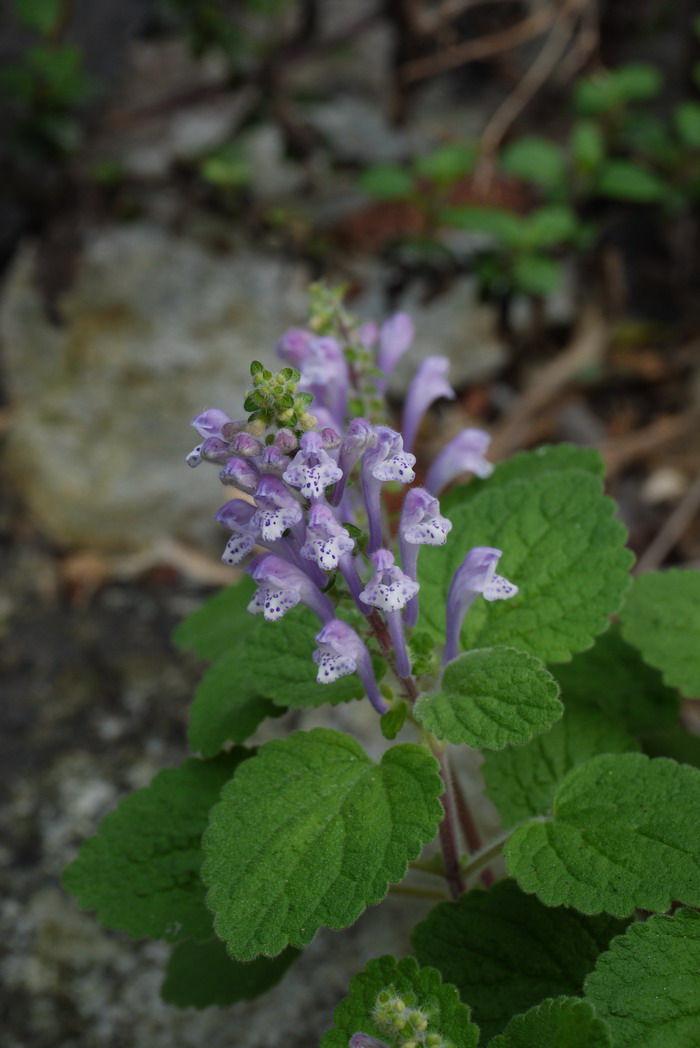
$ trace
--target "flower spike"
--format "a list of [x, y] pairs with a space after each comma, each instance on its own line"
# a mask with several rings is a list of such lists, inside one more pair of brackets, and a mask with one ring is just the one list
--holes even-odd
[[310, 499], [318, 499], [323, 496], [326, 487], [336, 483], [342, 476], [342, 471], [324, 448], [322, 437], [318, 432], [310, 431], [302, 436], [300, 449], [283, 475], [283, 479], [290, 485], [299, 489], [304, 496]]
[[474, 547], [466, 556], [462, 564], [454, 574], [448, 594], [446, 613], [446, 643], [443, 663], [445, 664], [456, 657], [459, 651], [459, 640], [464, 617], [478, 595], [482, 594], [487, 601], [507, 599], [518, 594], [518, 587], [503, 577], [496, 574], [495, 570], [503, 551], [494, 548], [484, 547]]
[[436, 457], [428, 471], [425, 484], [428, 491], [436, 496], [464, 472], [471, 472], [482, 478], [486, 478], [493, 472], [494, 466], [484, 457], [492, 438], [488, 433], [476, 428], [465, 428], [445, 446]]
[[416, 435], [423, 416], [434, 401], [440, 398], [454, 399], [456, 395], [447, 380], [450, 363], [448, 358], [440, 356], [429, 356], [422, 363], [409, 388], [404, 406], [402, 426], [404, 445], [408, 451], [412, 450]]
[[235, 565], [241, 562], [253, 549], [259, 538], [259, 531], [252, 522], [256, 507], [242, 499], [232, 499], [221, 507], [216, 514], [214, 519], [229, 528], [233, 533], [226, 545], [224, 553], [221, 558], [224, 563]]
[[322, 684], [329, 684], [343, 676], [357, 672], [364, 686], [371, 703], [378, 713], [383, 714], [388, 708], [379, 693], [369, 653], [363, 641], [353, 628], [341, 620], [334, 618], [327, 622], [315, 638], [318, 646], [312, 657], [318, 667], [317, 681]]
[[333, 606], [331, 602], [301, 569], [274, 554], [263, 554], [253, 559], [247, 570], [260, 587], [247, 607], [251, 614], [262, 613], [267, 621], [276, 621], [297, 604], [304, 602], [324, 623], [333, 617]]
[[[440, 514], [439, 501], [422, 488], [412, 488], [407, 493], [403, 503], [399, 527], [400, 548], [403, 570], [414, 582], [417, 578], [417, 562], [420, 546], [424, 544], [436, 546], [445, 544], [448, 534], [452, 528], [452, 522]], [[416, 595], [409, 603], [405, 611], [404, 620], [405, 625], [411, 627], [416, 625], [418, 614], [418, 599]]]
[[222, 484], [233, 486], [250, 493], [256, 490], [260, 481], [260, 475], [255, 465], [248, 460], [236, 457], [228, 460], [219, 475]]

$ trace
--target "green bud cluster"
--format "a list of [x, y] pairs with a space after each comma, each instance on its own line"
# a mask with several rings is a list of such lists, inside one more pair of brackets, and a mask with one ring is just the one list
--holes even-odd
[[431, 1009], [424, 1007], [419, 1007], [415, 995], [409, 992], [401, 996], [397, 994], [393, 986], [389, 986], [378, 994], [372, 1012], [372, 1018], [383, 1035], [393, 1038], [394, 1048], [454, 1048], [451, 1042], [445, 1040], [439, 1032], [430, 1029], [431, 1021]]
[[256, 435], [262, 435], [268, 427], [286, 428], [296, 431], [298, 435], [311, 429], [316, 425], [317, 418], [307, 410], [313, 399], [312, 393], [297, 392], [297, 385], [300, 379], [299, 371], [291, 367], [285, 367], [275, 374], [264, 367], [260, 361], [252, 361], [250, 368], [254, 388], [247, 393], [244, 403], [244, 410], [250, 413], [248, 418], [250, 432]]

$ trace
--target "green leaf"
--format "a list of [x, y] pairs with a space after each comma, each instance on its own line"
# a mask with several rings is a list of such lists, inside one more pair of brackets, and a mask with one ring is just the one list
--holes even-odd
[[165, 1002], [182, 1007], [206, 1008], [212, 1006], [227, 1007], [240, 1001], [255, 999], [277, 984], [301, 952], [290, 947], [275, 958], [258, 958], [251, 962], [240, 962], [229, 957], [224, 943], [216, 938], [204, 943], [197, 943], [187, 940], [177, 944], [170, 955], [160, 993]]
[[379, 765], [373, 764], [355, 740], [337, 731], [319, 728], [267, 743], [239, 772], [223, 791], [221, 801], [214, 809], [203, 841], [206, 859], [201, 873], [210, 890], [206, 901], [214, 913], [216, 933], [227, 941], [231, 954], [243, 961], [260, 954], [275, 955], [288, 945], [306, 946], [321, 925], [339, 929], [352, 923], [366, 907], [382, 900], [389, 884], [402, 880], [408, 864], [435, 835], [443, 810], [438, 798], [443, 788], [435, 760], [424, 747], [409, 743], [388, 749]]
[[470, 206], [445, 209], [441, 217], [444, 224], [489, 236], [495, 240], [508, 246], [514, 246], [521, 243], [526, 231], [526, 221], [517, 214], [502, 208], [483, 206]]
[[103, 820], [96, 835], [84, 842], [77, 858], [63, 873], [64, 888], [75, 895], [83, 908], [96, 910], [101, 920], [107, 927], [126, 932], [134, 938], [146, 937], [176, 942], [182, 939], [207, 940], [212, 936], [212, 918], [204, 903], [205, 890], [199, 875], [202, 858], [200, 841], [211, 808], [217, 800], [222, 787], [248, 755], [248, 751], [236, 749], [212, 761], [188, 759], [180, 767], [161, 771], [147, 787], [127, 796], [116, 809]]
[[666, 186], [655, 173], [633, 162], [624, 160], [610, 160], [601, 168], [596, 187], [598, 195], [614, 199], [639, 203], [648, 203], [660, 201], [666, 195]]
[[470, 651], [449, 662], [444, 672], [439, 691], [420, 695], [414, 707], [414, 715], [421, 724], [439, 738], [458, 744], [462, 743], [477, 748], [499, 749], [507, 744], [527, 742], [535, 734], [545, 731], [561, 716], [563, 708], [558, 699], [559, 688], [555, 680], [537, 658], [512, 648], [496, 647]]
[[192, 750], [200, 753], [205, 757], [212, 757], [229, 741], [243, 743], [250, 737], [265, 718], [279, 716], [282, 711], [273, 702], [262, 696], [248, 659], [246, 641], [242, 641], [231, 651], [208, 669], [196, 690], [194, 700], [190, 709], [190, 721], [188, 727], [188, 741]]
[[676, 692], [664, 685], [660, 673], [644, 663], [636, 649], [624, 641], [617, 624], [613, 624], [608, 631], [598, 637], [593, 648], [574, 657], [570, 663], [558, 666], [553, 672], [562, 689], [562, 699], [567, 707], [571, 705], [596, 707], [610, 717], [614, 717], [632, 734], [643, 734], [662, 728], [670, 728], [676, 723], [679, 712], [679, 701]]
[[277, 622], [271, 623], [259, 616], [257, 631], [247, 638], [241, 657], [241, 673], [248, 675], [260, 695], [285, 708], [310, 708], [329, 704], [333, 705], [364, 697], [365, 690], [356, 674], [348, 675], [328, 685], [319, 684], [316, 680], [317, 667], [312, 660], [312, 654], [316, 647], [315, 636], [319, 631], [320, 625], [315, 615], [306, 607], [296, 607]]
[[357, 1032], [380, 1040], [391, 1048], [400, 1048], [409, 1043], [419, 1044], [417, 1040], [411, 1040], [416, 1032], [421, 1045], [435, 1043], [430, 1038], [439, 1038], [438, 1044], [455, 1048], [475, 1048], [480, 1031], [470, 1020], [470, 1009], [460, 1001], [455, 987], [443, 983], [440, 972], [430, 967], [420, 968], [411, 956], [397, 962], [392, 956], [384, 956], [370, 961], [364, 970], [353, 979], [350, 986], [350, 995], [339, 1004], [334, 1013], [334, 1027], [321, 1039], [320, 1048], [347, 1048], [349, 1040]]
[[565, 709], [563, 717], [545, 734], [537, 736], [524, 746], [510, 746], [498, 752], [487, 753], [482, 770], [486, 783], [487, 793], [498, 809], [506, 826], [549, 812], [557, 785], [572, 768], [598, 754], [630, 752], [640, 749], [637, 741], [630, 737], [616, 720], [596, 707], [574, 706]]
[[611, 83], [619, 101], [624, 102], [633, 102], [646, 101], [656, 96], [662, 88], [663, 78], [659, 69], [655, 66], [642, 62], [638, 63], [628, 63], [614, 70], [610, 74]]
[[439, 903], [413, 931], [412, 942], [419, 964], [437, 967], [445, 980], [455, 984], [462, 999], [473, 1008], [474, 1021], [480, 1026], [485, 1040], [500, 1032], [511, 1017], [550, 996], [579, 994], [586, 976], [591, 971], [600, 952], [606, 949], [611, 938], [624, 930], [625, 923], [606, 916], [586, 917], [573, 910], [545, 907], [533, 896], [524, 894], [512, 880], [498, 882], [488, 893], [479, 889], [466, 893], [456, 902]]
[[573, 211], [568, 207], [561, 205], [553, 205], [537, 209], [529, 216], [527, 228], [530, 243], [535, 247], [543, 247], [552, 246], [566, 242], [573, 237], [578, 227], [578, 221]]
[[459, 506], [450, 505], [447, 512], [454, 525], [445, 547], [424, 547], [419, 560], [422, 625], [441, 639], [444, 634], [444, 604], [451, 578], [468, 550], [479, 545], [504, 550], [497, 570], [521, 589], [513, 599], [488, 603], [479, 597], [468, 613], [462, 633], [464, 649], [506, 644], [552, 662], [567, 661], [572, 653], [589, 647], [594, 636], [607, 628], [609, 616], [617, 610], [628, 583], [628, 571], [633, 555], [623, 547], [625, 527], [613, 517], [614, 503], [602, 495], [600, 479], [587, 472], [563, 469], [485, 488]]
[[421, 177], [430, 179], [442, 183], [450, 183], [470, 173], [475, 166], [477, 155], [477, 147], [472, 143], [456, 143], [443, 146], [427, 154], [417, 157], [414, 163], [414, 170]]
[[462, 504], [466, 500], [472, 498], [486, 488], [490, 490], [514, 480], [528, 481], [545, 473], [556, 472], [563, 470], [580, 469], [602, 478], [604, 474], [604, 463], [599, 453], [593, 449], [581, 447], [565, 443], [554, 445], [543, 445], [533, 450], [519, 453], [497, 464], [491, 476], [485, 479], [475, 477], [466, 485], [457, 486], [440, 499], [443, 510]]
[[246, 575], [239, 583], [222, 589], [206, 600], [202, 606], [183, 620], [173, 632], [172, 640], [180, 649], [194, 651], [200, 658], [210, 660], [217, 659], [233, 650], [240, 641], [242, 631], [247, 630], [253, 631], [257, 626], [257, 621], [246, 609], [256, 589], [255, 582]]
[[229, 143], [222, 146], [203, 160], [200, 166], [200, 173], [204, 181], [216, 186], [228, 188], [242, 186], [250, 183], [254, 175], [247, 158], [240, 146], [234, 143]]
[[586, 913], [605, 911], [620, 917], [632, 914], [636, 908], [665, 912], [674, 900], [700, 906], [700, 842], [696, 831], [700, 818], [700, 770], [662, 758], [652, 760], [640, 754], [629, 753], [595, 757], [573, 769], [557, 787], [551, 819], [529, 823], [515, 830], [505, 847], [507, 868], [525, 891], [535, 892], [546, 905], [570, 905]]
[[625, 935], [614, 940], [609, 951], [601, 955], [595, 969], [585, 982], [585, 996], [609, 1024], [616, 1048], [697, 1048], [700, 1022], [700, 915], [692, 910], [681, 909], [673, 916], [655, 915], [646, 922], [631, 924]]
[[672, 569], [665, 572], [653, 572], [636, 578], [621, 613], [623, 637], [640, 651], [644, 660], [662, 672], [665, 683], [680, 690], [686, 697], [693, 698], [700, 697], [700, 572], [693, 569]]
[[49, 34], [56, 25], [62, 10], [62, 0], [14, 0], [13, 6], [15, 15], [23, 25], [43, 35]]
[[546, 139], [532, 136], [517, 139], [503, 150], [501, 157], [501, 167], [511, 175], [531, 182], [550, 190], [560, 185], [565, 177], [565, 165], [563, 152], [558, 146]]
[[545, 255], [534, 252], [529, 252], [516, 259], [512, 268], [512, 275], [515, 286], [523, 292], [534, 295], [546, 295], [557, 289], [561, 279], [561, 267], [558, 262]]
[[370, 167], [361, 173], [358, 180], [361, 189], [369, 195], [384, 200], [394, 200], [405, 199], [410, 196], [414, 188], [413, 177], [409, 170], [399, 166], [386, 164]]
[[681, 102], [674, 112], [674, 124], [683, 143], [689, 149], [700, 149], [700, 104], [696, 102]]
[[610, 1029], [604, 1020], [597, 1017], [592, 1006], [588, 1002], [570, 997], [544, 1000], [541, 1005], [531, 1008], [526, 1014], [513, 1017], [503, 1033], [490, 1042], [489, 1048], [576, 1048], [613, 1048]]
[[605, 142], [601, 129], [595, 121], [588, 119], [580, 119], [575, 122], [572, 128], [570, 140], [572, 153], [576, 167], [586, 172], [591, 172], [596, 170], [605, 158], [606, 149]]
[[692, 765], [700, 769], [700, 736], [684, 729], [679, 723], [670, 728], [644, 735], [642, 739], [643, 750], [649, 756], [653, 757], [662, 756], [669, 757], [681, 763]]

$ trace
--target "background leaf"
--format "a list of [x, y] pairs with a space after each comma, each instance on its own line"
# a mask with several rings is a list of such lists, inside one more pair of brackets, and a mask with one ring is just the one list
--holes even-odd
[[212, 937], [212, 918], [204, 902], [205, 890], [199, 875], [202, 860], [201, 839], [210, 810], [217, 800], [222, 787], [250, 752], [239, 748], [212, 761], [188, 759], [180, 767], [161, 771], [147, 787], [127, 796], [116, 810], [103, 819], [97, 835], [84, 842], [77, 858], [63, 874], [63, 886], [76, 897], [83, 908], [96, 910], [102, 922], [108, 927], [127, 932], [133, 937], [163, 938], [173, 943], [186, 938], [205, 941]]
[[207, 857], [201, 874], [209, 889], [207, 903], [215, 914], [216, 933], [227, 942], [232, 955], [243, 961], [260, 954], [275, 955], [288, 945], [305, 946], [321, 925], [342, 929], [353, 922], [367, 906], [382, 900], [390, 883], [400, 881], [423, 845], [434, 838], [443, 810], [438, 798], [443, 790], [435, 759], [424, 747], [413, 744], [396, 745], [385, 753], [379, 766], [372, 763], [355, 739], [336, 731], [319, 728], [265, 744], [222, 792], [221, 802], [214, 808], [203, 844]]
[[512, 879], [498, 882], [488, 893], [479, 889], [468, 892], [456, 902], [439, 903], [413, 931], [412, 942], [419, 964], [437, 967], [445, 980], [456, 985], [462, 998], [471, 1008], [485, 1040], [500, 1032], [511, 1017], [550, 996], [580, 994], [585, 976], [592, 970], [599, 953], [606, 949], [611, 938], [624, 930], [626, 923], [606, 916], [586, 917], [574, 910], [545, 907], [535, 896], [525, 894]]
[[534, 295], [546, 295], [557, 289], [561, 279], [561, 267], [556, 261], [545, 255], [532, 251], [521, 256], [514, 261], [512, 269], [512, 277], [515, 285], [519, 290]]
[[187, 940], [176, 945], [171, 953], [161, 987], [161, 997], [168, 1003], [183, 1007], [206, 1008], [212, 1006], [227, 1007], [243, 1000], [252, 1000], [266, 992], [279, 982], [289, 967], [301, 952], [290, 947], [275, 958], [258, 958], [251, 962], [236, 961], [229, 956], [224, 943], [216, 938], [204, 943], [198, 943]]
[[559, 690], [557, 683], [538, 659], [512, 648], [495, 647], [469, 651], [448, 663], [438, 691], [420, 695], [414, 707], [414, 714], [420, 723], [439, 738], [458, 744], [462, 743], [477, 748], [499, 749], [509, 743], [521, 743], [546, 730], [564, 711], [557, 697]]
[[602, 495], [599, 478], [579, 470], [562, 470], [533, 476], [527, 481], [514, 480], [485, 489], [458, 507], [451, 500], [447, 513], [454, 525], [445, 547], [422, 549], [419, 561], [421, 624], [441, 640], [444, 635], [444, 608], [449, 582], [469, 549], [476, 546], [492, 546], [504, 551], [497, 571], [519, 586], [520, 592], [510, 600], [489, 603], [478, 597], [466, 618], [462, 638], [465, 650], [505, 644], [552, 662], [567, 661], [573, 653], [589, 647], [594, 636], [607, 628], [609, 616], [619, 608], [627, 583], [632, 554], [623, 547], [625, 528], [613, 517], [614, 503]]
[[544, 822], [528, 823], [515, 830], [505, 847], [507, 869], [525, 891], [535, 892], [546, 905], [570, 905], [586, 913], [605, 911], [623, 918], [638, 908], [664, 912], [674, 900], [700, 906], [700, 841], [696, 830], [700, 820], [700, 770], [662, 758], [652, 760], [640, 754], [629, 753], [595, 757], [573, 769], [560, 784], [555, 794], [552, 818]]
[[565, 175], [564, 157], [560, 148], [547, 139], [531, 136], [516, 139], [502, 151], [500, 163], [503, 169], [512, 175], [551, 190], [561, 183]]
[[213, 660], [226, 655], [240, 642], [242, 631], [253, 630], [257, 625], [256, 619], [246, 610], [257, 586], [247, 574], [239, 583], [222, 589], [205, 600], [201, 607], [184, 619], [173, 632], [172, 640], [180, 649], [193, 651], [202, 659]]
[[410, 196], [414, 188], [413, 177], [409, 171], [399, 165], [378, 165], [368, 168], [360, 174], [358, 181], [361, 189], [367, 194], [382, 200], [393, 200], [404, 199]]
[[699, 1042], [700, 1018], [700, 915], [690, 909], [681, 909], [672, 917], [662, 915], [652, 916], [647, 922], [631, 924], [625, 935], [614, 940], [608, 952], [602, 954], [585, 984], [585, 996], [609, 1024], [616, 1048], [696, 1048]]
[[482, 768], [488, 795], [496, 805], [506, 827], [531, 817], [550, 812], [557, 785], [572, 768], [598, 754], [627, 752], [639, 749], [639, 743], [628, 734], [617, 721], [595, 706], [574, 706], [565, 708], [563, 717], [545, 734], [536, 736], [525, 746], [509, 746], [497, 752], [487, 752]]
[[601, 196], [637, 203], [652, 203], [660, 200], [666, 195], [666, 186], [654, 172], [638, 164], [625, 160], [610, 160], [601, 168], [595, 191]]
[[405, 1002], [406, 1008], [402, 1015], [424, 1008], [430, 1022], [424, 1031], [425, 1036], [438, 1034], [455, 1048], [476, 1048], [479, 1030], [470, 1020], [470, 1009], [461, 1002], [454, 986], [443, 983], [440, 973], [433, 968], [420, 968], [411, 956], [397, 962], [392, 956], [384, 956], [373, 960], [351, 982], [349, 996], [340, 1003], [334, 1013], [334, 1028], [326, 1033], [321, 1041], [320, 1048], [347, 1048], [350, 1037], [359, 1032], [380, 1039], [392, 1048], [402, 1046], [410, 1037], [410, 1027], [392, 1031], [388, 1023], [375, 1020], [374, 1009], [379, 993], [390, 989], [391, 996]]
[[679, 688], [686, 697], [700, 697], [700, 572], [693, 569], [672, 569], [665, 572], [653, 572], [636, 578], [621, 613], [623, 637], [640, 651], [644, 660], [661, 671], [666, 684]]
[[609, 1027], [603, 1020], [597, 1017], [593, 1008], [588, 1002], [569, 997], [546, 1000], [523, 1015], [513, 1017], [503, 1033], [490, 1042], [489, 1048], [549, 1048], [611, 1048], [613, 1044]]

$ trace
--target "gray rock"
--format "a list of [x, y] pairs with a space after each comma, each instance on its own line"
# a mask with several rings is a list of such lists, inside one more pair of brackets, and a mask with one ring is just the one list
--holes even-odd
[[188, 470], [182, 458], [197, 441], [188, 421], [207, 406], [220, 406], [235, 418], [240, 410], [251, 358], [274, 361], [274, 344], [283, 329], [305, 316], [309, 276], [303, 267], [246, 251], [220, 257], [152, 226], [138, 225], [90, 233], [86, 241], [72, 288], [59, 303], [64, 325], [58, 328], [48, 320], [32, 277], [35, 251], [30, 247], [21, 252], [9, 275], [0, 309], [0, 329], [6, 354], [8, 391], [15, 415], [3, 466], [18, 485], [43, 529], [58, 543], [114, 550], [143, 548], [163, 533], [196, 542], [216, 533], [210, 518], [224, 499], [213, 467]]

